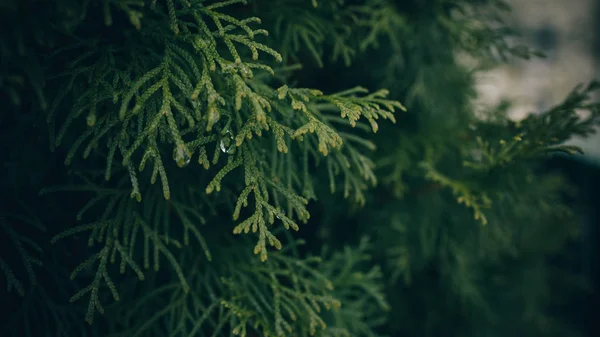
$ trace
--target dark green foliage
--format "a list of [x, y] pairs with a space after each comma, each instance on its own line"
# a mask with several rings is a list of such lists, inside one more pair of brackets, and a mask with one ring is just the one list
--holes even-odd
[[[162, 0], [29, 0], [0, 2], [3, 37], [0, 46], [0, 86], [4, 104], [1, 120], [5, 194], [0, 198], [1, 267], [8, 310], [0, 327], [2, 336], [333, 336], [437, 336], [564, 335], [571, 330], [550, 314], [555, 284], [548, 282], [557, 272], [547, 260], [577, 233], [577, 218], [563, 198], [572, 189], [561, 176], [540, 172], [541, 159], [556, 152], [576, 153], [579, 149], [563, 144], [573, 135], [588, 136], [600, 122], [600, 106], [589, 99], [598, 86], [596, 82], [577, 88], [557, 107], [517, 122], [507, 119], [504, 105], [493, 111], [477, 111], [474, 106], [474, 74], [513, 57], [526, 58], [538, 55], [525, 47], [509, 44], [507, 37], [514, 34], [500, 20], [508, 8], [502, 1], [468, 0], [387, 1], [301, 0], [246, 1]], [[576, 117], [579, 109], [589, 112], [586, 118]]]

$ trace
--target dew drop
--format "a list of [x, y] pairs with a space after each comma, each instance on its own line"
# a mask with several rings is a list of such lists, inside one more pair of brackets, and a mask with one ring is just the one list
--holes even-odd
[[250, 68], [245, 67], [241, 67], [241, 72], [243, 77], [246, 78], [252, 78], [252, 72], [248, 69]]
[[227, 153], [227, 148], [223, 139], [220, 141], [220, 145], [219, 145], [221, 150], [223, 153]]
[[226, 129], [221, 132], [222, 136], [219, 145], [220, 148], [223, 153], [234, 154], [236, 150], [236, 146], [234, 141], [233, 141], [235, 137], [234, 136], [230, 129]]
[[191, 154], [189, 150], [183, 145], [179, 145], [174, 149], [173, 154], [173, 158], [179, 167], [184, 167], [188, 165], [190, 163], [191, 159]]
[[223, 153], [234, 154], [236, 150], [236, 145], [229, 139], [224, 138], [223, 140], [222, 138], [219, 144], [220, 148]]

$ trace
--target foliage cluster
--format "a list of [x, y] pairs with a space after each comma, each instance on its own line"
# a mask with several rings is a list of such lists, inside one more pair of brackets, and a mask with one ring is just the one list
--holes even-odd
[[571, 331], [551, 315], [555, 271], [547, 259], [576, 234], [577, 218], [562, 198], [571, 189], [562, 177], [540, 171], [541, 157], [559, 152], [574, 154], [579, 149], [562, 144], [573, 135], [588, 136], [600, 122], [600, 106], [589, 99], [600, 86], [598, 82], [575, 88], [560, 105], [517, 122], [509, 120], [503, 110], [477, 111], [473, 105], [473, 75], [508, 59], [536, 57], [538, 53], [507, 41], [512, 32], [501, 21], [508, 8], [502, 0], [58, 0], [5, 0], [0, 5], [3, 38], [0, 42], [0, 88], [5, 110], [0, 117], [4, 191], [0, 206], [0, 268], [9, 310], [3, 316], [0, 334], [8, 336], [368, 336], [500, 336], [514, 333], [563, 336]]

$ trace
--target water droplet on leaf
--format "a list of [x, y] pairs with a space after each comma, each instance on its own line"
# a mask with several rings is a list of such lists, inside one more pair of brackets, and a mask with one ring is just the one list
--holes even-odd
[[221, 132], [222, 136], [219, 145], [220, 148], [223, 153], [233, 154], [236, 150], [236, 146], [234, 141], [234, 136], [232, 132], [228, 129], [226, 129]]
[[240, 67], [242, 75], [244, 78], [253, 78], [252, 73], [249, 68], [245, 67]]
[[189, 150], [183, 145], [178, 145], [174, 150], [173, 154], [173, 158], [179, 167], [184, 167], [188, 165], [191, 159], [191, 154]]
[[223, 153], [227, 153], [227, 147], [224, 140], [222, 139], [220, 142], [220, 148]]

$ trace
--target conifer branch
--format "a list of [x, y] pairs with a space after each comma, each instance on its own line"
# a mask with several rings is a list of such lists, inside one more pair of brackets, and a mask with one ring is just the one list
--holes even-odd
[[[178, 291], [168, 305], [155, 308], [149, 320], [137, 320], [129, 324], [131, 331], [142, 331], [152, 336], [156, 334], [155, 325], [167, 325], [170, 331], [178, 331], [185, 335], [211, 336], [215, 334], [232, 334], [249, 337], [257, 333], [267, 337], [283, 337], [291, 334], [306, 337], [314, 335], [333, 336], [337, 333], [347, 336], [357, 327], [368, 336], [372, 336], [376, 323], [371, 318], [372, 312], [361, 311], [372, 301], [380, 301], [379, 306], [387, 307], [381, 296], [381, 275], [376, 267], [363, 273], [359, 263], [366, 261], [366, 244], [358, 247], [346, 247], [344, 251], [331, 255], [324, 253], [323, 258], [311, 257], [303, 259], [287, 255], [283, 252], [272, 253], [269, 260], [263, 263], [248, 258], [248, 249], [228, 248], [225, 252], [229, 257], [223, 265], [225, 277], [219, 278], [216, 270], [211, 265], [197, 265], [190, 274], [191, 292]], [[143, 298], [125, 315], [132, 316], [147, 307], [148, 300], [158, 297], [154, 294]], [[153, 292], [173, 291], [173, 285], [167, 285]], [[331, 291], [340, 295], [343, 301], [329, 295]]]
[[474, 219], [479, 221], [485, 226], [488, 222], [483, 210], [491, 207], [491, 200], [486, 193], [477, 191], [469, 187], [466, 183], [452, 179], [442, 174], [433, 168], [430, 163], [424, 162], [420, 165], [425, 171], [425, 177], [430, 180], [440, 184], [441, 186], [450, 188], [452, 192], [457, 198], [457, 202], [466, 206], [472, 209], [474, 213]]
[[[179, 247], [190, 244], [189, 233], [197, 240], [209, 261], [211, 256], [206, 242], [197, 226], [205, 221], [198, 211], [187, 207], [179, 201], [182, 193], [178, 193], [176, 199], [168, 202], [159, 197], [160, 193], [156, 189], [148, 194], [148, 198], [142, 207], [129, 197], [127, 190], [121, 187], [128, 181], [124, 178], [117, 189], [100, 190], [94, 185], [88, 185], [87, 189], [92, 192], [96, 192], [97, 196], [84, 205], [79, 217], [93, 209], [104, 207], [103, 213], [98, 221], [70, 228], [54, 236], [52, 243], [72, 237], [84, 232], [90, 232], [88, 242], [90, 247], [102, 242], [103, 244], [99, 251], [79, 264], [71, 274], [71, 280], [96, 265], [96, 271], [91, 284], [72, 295], [71, 301], [76, 301], [88, 293], [90, 297], [86, 319], [91, 325], [96, 310], [101, 313], [105, 312], [98, 296], [103, 282], [108, 287], [114, 300], [118, 301], [120, 296], [107, 268], [115, 263], [117, 256], [121, 259], [119, 269], [122, 275], [130, 268], [141, 282], [146, 277], [142, 268], [148, 269], [152, 266], [156, 273], [160, 268], [160, 255], [164, 256], [172, 267], [184, 291], [189, 291], [189, 285], [181, 267], [171, 252], [171, 246]], [[173, 238], [170, 227], [172, 215], [178, 220], [183, 229], [181, 241]], [[143, 263], [140, 263], [136, 253], [141, 247]], [[169, 211], [171, 206], [175, 212]], [[137, 238], [141, 235], [142, 242]], [[78, 189], [83, 189], [81, 185]]]
[[[512, 163], [552, 153], [561, 152], [572, 155], [583, 152], [579, 147], [563, 144], [573, 136], [586, 137], [596, 132], [595, 126], [600, 125], [600, 105], [596, 102], [590, 102], [591, 95], [598, 90], [600, 86], [598, 82], [591, 82], [587, 86], [579, 85], [561, 102], [547, 111], [530, 115], [522, 121], [515, 122], [504, 119], [497, 121], [483, 121], [481, 127], [484, 130], [497, 123], [507, 124], [510, 131], [508, 137], [484, 141], [481, 136], [476, 136], [476, 141], [478, 154], [477, 158], [465, 160], [464, 165], [478, 170], [489, 170], [496, 167], [508, 165]], [[579, 114], [587, 114], [581, 118]]]

